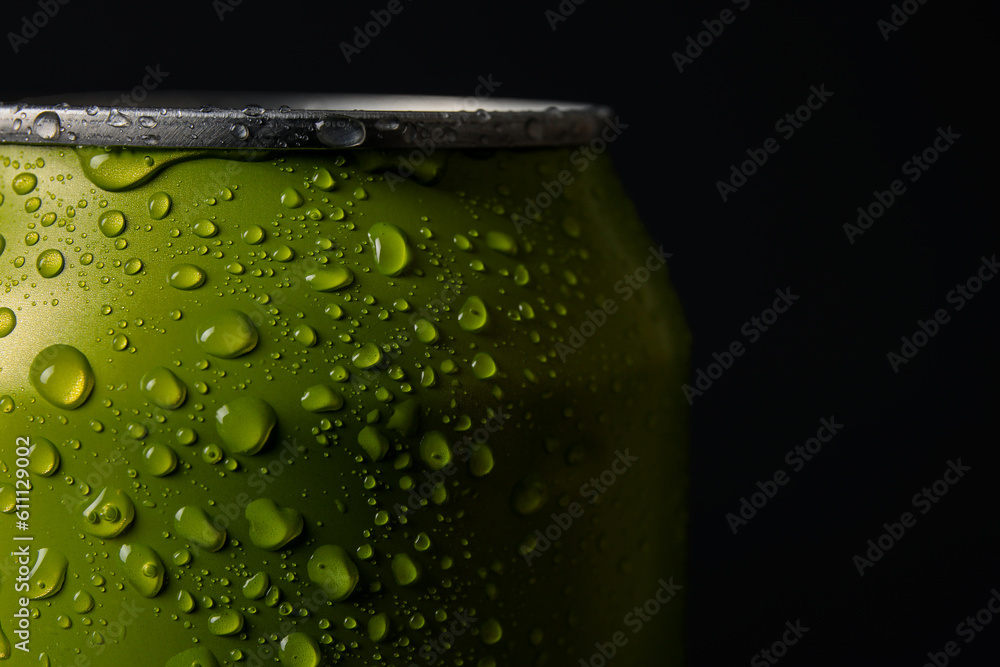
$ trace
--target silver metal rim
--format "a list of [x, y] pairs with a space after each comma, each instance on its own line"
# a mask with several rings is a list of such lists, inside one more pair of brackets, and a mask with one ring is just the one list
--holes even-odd
[[[475, 148], [514, 148], [579, 145], [597, 137], [612, 111], [606, 107], [573, 103], [507, 99], [416, 96], [209, 93], [171, 93], [145, 95], [142, 105], [122, 104], [122, 96], [104, 93], [31, 99], [16, 103], [0, 103], [0, 143], [75, 146], [129, 146], [177, 148], [251, 149], [382, 148], [386, 149]], [[237, 100], [257, 100], [249, 104]]]

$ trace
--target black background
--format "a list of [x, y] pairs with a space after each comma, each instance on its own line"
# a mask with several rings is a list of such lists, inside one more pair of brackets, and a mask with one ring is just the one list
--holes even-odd
[[[753, 664], [755, 654], [781, 638], [786, 620], [810, 628], [779, 665], [922, 665], [952, 639], [962, 649], [951, 665], [993, 665], [1000, 650], [1000, 621], [988, 625], [968, 644], [955, 632], [958, 622], [982, 609], [999, 581], [996, 446], [996, 317], [1000, 280], [991, 281], [959, 311], [945, 296], [1000, 250], [996, 230], [996, 8], [935, 0], [903, 2], [917, 11], [885, 40], [878, 24], [894, 11], [890, 2], [773, 4], [759, 1], [647, 4], [587, 0], [553, 30], [544, 12], [560, 2], [412, 2], [349, 64], [338, 47], [387, 2], [269, 3], [244, 0], [220, 19], [214, 3], [104, 3], [70, 0], [16, 55], [7, 37], [0, 46], [0, 99], [86, 90], [128, 91], [141, 82], [148, 64], [169, 73], [162, 89], [313, 91], [472, 95], [480, 75], [500, 82], [499, 96], [590, 101], [612, 105], [629, 127], [610, 148], [620, 173], [653, 237], [672, 253], [671, 274], [695, 337], [693, 368], [703, 370], [735, 340], [747, 348], [692, 406], [691, 566], [687, 581], [691, 665]], [[916, 513], [917, 523], [861, 578], [852, 560], [906, 510]], [[842, 228], [896, 178], [908, 189], [853, 245]], [[781, 468], [791, 479], [735, 536], [725, 518]], [[941, 307], [952, 319], [896, 373], [886, 357]], [[724, 203], [715, 185], [772, 136], [780, 149]], [[972, 469], [924, 516], [910, 500], [959, 459]], [[814, 435], [824, 416], [845, 426], [797, 473], [784, 461], [785, 453]], [[932, 144], [940, 126], [961, 136], [915, 183], [901, 171], [903, 163]], [[679, 72], [672, 56], [726, 8], [736, 19]], [[800, 299], [752, 344], [740, 329], [787, 288]], [[812, 85], [834, 93], [790, 139], [776, 131], [774, 122], [806, 102]], [[17, 33], [38, 2], [4, 1], [0, 31]]]

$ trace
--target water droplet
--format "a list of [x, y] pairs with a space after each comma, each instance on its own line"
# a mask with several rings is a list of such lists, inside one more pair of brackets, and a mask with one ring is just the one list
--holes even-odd
[[27, 578], [28, 598], [33, 600], [49, 598], [59, 592], [63, 585], [68, 567], [68, 560], [62, 553], [46, 548], [39, 548], [37, 554], [36, 561]]
[[496, 364], [490, 355], [486, 353], [477, 353], [472, 361], [472, 369], [475, 376], [479, 379], [483, 380], [494, 376], [496, 372]]
[[342, 395], [326, 385], [319, 384], [309, 387], [301, 397], [301, 404], [304, 409], [313, 413], [336, 411], [343, 407], [344, 400]]
[[119, 557], [124, 565], [124, 573], [126, 578], [139, 594], [147, 598], [152, 598], [161, 590], [164, 580], [165, 568], [158, 554], [150, 547], [137, 543], [123, 544], [119, 551]]
[[56, 344], [43, 349], [34, 359], [29, 370], [29, 380], [39, 394], [54, 406], [68, 410], [76, 409], [86, 401], [94, 387], [95, 376], [88, 360], [79, 350], [68, 345]]
[[126, 261], [124, 265], [124, 270], [127, 275], [134, 275], [140, 272], [143, 267], [143, 262], [137, 258], [133, 258]]
[[314, 273], [305, 276], [306, 283], [315, 291], [326, 292], [338, 290], [351, 284], [354, 280], [354, 274], [350, 269], [344, 266], [338, 265], [333, 267], [319, 269]]
[[359, 432], [358, 439], [359, 444], [372, 461], [378, 461], [385, 457], [389, 449], [389, 443], [386, 437], [381, 433], [372, 425], [367, 425]]
[[184, 613], [192, 613], [195, 609], [196, 603], [194, 598], [191, 593], [184, 589], [181, 589], [178, 593], [176, 599], [177, 606], [180, 611]]
[[209, 649], [202, 647], [196, 647], [184, 651], [174, 656], [167, 661], [166, 667], [219, 667], [219, 663]]
[[228, 359], [239, 357], [252, 351], [257, 345], [259, 338], [258, 332], [251, 319], [239, 310], [226, 309], [218, 312], [207, 318], [197, 331], [197, 340], [200, 348], [207, 353], [219, 358]]
[[201, 286], [205, 283], [207, 277], [204, 271], [199, 267], [195, 265], [187, 263], [174, 265], [168, 272], [167, 283], [171, 286], [177, 289], [186, 291], [195, 289]]
[[129, 526], [134, 518], [135, 510], [133, 502], [124, 492], [119, 489], [103, 488], [88, 507], [83, 510], [84, 524], [84, 531], [99, 538], [110, 538], [118, 536]]
[[210, 238], [216, 236], [219, 230], [217, 225], [213, 221], [206, 219], [201, 219], [196, 221], [193, 227], [193, 230], [196, 235], [202, 238]]
[[258, 225], [250, 225], [242, 232], [241, 237], [247, 245], [257, 245], [263, 242], [266, 236], [266, 233], [264, 229]]
[[389, 276], [396, 276], [404, 271], [410, 260], [410, 247], [406, 236], [402, 229], [394, 225], [386, 223], [377, 223], [372, 226], [369, 232], [369, 237], [373, 246], [378, 269], [383, 274]]
[[367, 632], [369, 639], [375, 643], [379, 643], [385, 639], [388, 634], [389, 626], [388, 614], [381, 612], [369, 618], [367, 626]]
[[159, 477], [165, 476], [172, 472], [176, 469], [178, 462], [177, 454], [168, 445], [154, 444], [147, 445], [143, 452], [143, 456], [146, 467], [152, 475]]
[[245, 125], [241, 123], [236, 123], [231, 126], [230, 130], [233, 135], [237, 138], [241, 140], [245, 140], [250, 136], [249, 128]]
[[461, 328], [467, 331], [474, 332], [478, 332], [484, 329], [488, 321], [488, 311], [482, 299], [476, 296], [473, 296], [468, 298], [462, 307], [458, 315], [458, 321]]
[[280, 245], [271, 253], [271, 257], [274, 261], [281, 262], [289, 262], [294, 258], [295, 254], [293, 249], [286, 245]]
[[31, 472], [42, 476], [47, 477], [55, 473], [59, 466], [60, 462], [60, 455], [58, 450], [52, 442], [44, 437], [33, 436], [30, 438], [29, 457], [27, 469]]
[[95, 603], [94, 597], [86, 591], [80, 590], [75, 593], [72, 600], [72, 605], [73, 611], [79, 614], [85, 614], [93, 610]]
[[322, 655], [318, 642], [309, 635], [302, 632], [295, 632], [282, 639], [279, 648], [279, 659], [283, 667], [320, 667], [322, 660]]
[[382, 360], [382, 351], [377, 345], [370, 343], [365, 343], [361, 348], [352, 355], [352, 361], [354, 365], [360, 369], [366, 369], [376, 365]]
[[217, 431], [220, 438], [230, 451], [237, 454], [252, 455], [260, 451], [277, 422], [277, 416], [273, 408], [268, 402], [254, 396], [243, 396], [232, 400], [218, 409], [216, 413]]
[[334, 189], [335, 183], [333, 177], [327, 169], [320, 166], [312, 176], [312, 183], [318, 188], [325, 191], [330, 191]]
[[260, 498], [249, 503], [245, 509], [245, 515], [250, 525], [249, 531], [250, 539], [257, 547], [270, 551], [276, 551], [300, 534], [304, 526], [304, 522], [301, 513], [294, 509], [280, 506], [270, 499], [266, 498]]
[[532, 473], [514, 485], [511, 500], [514, 511], [522, 516], [526, 516], [538, 512], [548, 499], [548, 487], [537, 473]]
[[148, 400], [158, 407], [169, 410], [175, 410], [183, 404], [186, 398], [187, 392], [185, 384], [169, 369], [162, 367], [155, 367], [144, 375], [140, 382], [141, 388]]
[[270, 584], [269, 577], [266, 572], [261, 571], [249, 578], [242, 588], [243, 594], [249, 599], [254, 600], [259, 599], [264, 596]]
[[429, 431], [422, 437], [419, 447], [419, 454], [421, 459], [427, 466], [433, 470], [439, 470], [450, 464], [452, 457], [452, 453], [448, 442], [444, 434], [439, 431]]
[[359, 579], [359, 572], [357, 567], [343, 548], [335, 545], [323, 545], [316, 549], [308, 561], [307, 568], [309, 579], [316, 584], [335, 602], [344, 600], [354, 591]]
[[126, 217], [123, 212], [116, 210], [109, 210], [101, 214], [98, 221], [98, 226], [100, 230], [106, 237], [111, 238], [117, 237], [125, 230], [127, 223]]
[[492, 471], [494, 464], [494, 459], [490, 447], [484, 443], [479, 443], [477, 447], [473, 448], [472, 453], [469, 459], [469, 469], [472, 475], [479, 477], [485, 476]]
[[65, 264], [65, 258], [59, 250], [53, 249], [47, 249], [39, 254], [36, 264], [39, 274], [45, 278], [52, 278], [57, 276], [63, 271]]
[[168, 215], [172, 205], [172, 201], [169, 195], [165, 192], [160, 191], [151, 195], [148, 201], [148, 208], [150, 216], [153, 220], [162, 220]]
[[413, 561], [409, 555], [404, 553], [397, 553], [392, 557], [391, 568], [396, 582], [401, 586], [408, 586], [416, 582], [420, 576], [420, 569], [417, 563]]
[[480, 637], [485, 644], [491, 645], [496, 643], [502, 638], [502, 628], [499, 622], [494, 618], [488, 618], [482, 625], [480, 629]]
[[280, 200], [281, 204], [287, 208], [293, 209], [301, 207], [305, 202], [305, 201], [301, 194], [294, 188], [287, 188], [281, 193]]
[[488, 247], [495, 251], [506, 255], [513, 256], [517, 254], [518, 248], [515, 240], [510, 236], [502, 232], [494, 231], [489, 231], [486, 235], [486, 243]]
[[0, 339], [12, 333], [16, 326], [17, 320], [15, 313], [11, 308], [4, 307], [0, 309]]
[[516, 285], [525, 286], [530, 282], [530, 275], [527, 269], [524, 265], [519, 264], [515, 269], [514, 274], [514, 280]]
[[58, 138], [61, 133], [61, 119], [54, 111], [44, 111], [36, 116], [32, 128], [35, 135], [41, 139], [46, 140], [53, 140]]
[[222, 637], [226, 637], [237, 634], [243, 627], [243, 614], [233, 609], [224, 609], [217, 614], [213, 614], [208, 617], [208, 631], [215, 635]]
[[226, 531], [216, 526], [210, 518], [201, 508], [194, 506], [185, 506], [176, 512], [174, 519], [174, 525], [179, 535], [187, 539], [196, 547], [214, 552], [222, 548], [226, 540]]
[[362, 122], [355, 119], [338, 117], [333, 117], [321, 121], [316, 124], [316, 136], [319, 141], [330, 148], [350, 148], [362, 144], [366, 137], [366, 127]]
[[32, 192], [37, 185], [37, 178], [33, 173], [25, 172], [15, 176], [12, 182], [12, 188], [17, 195], [26, 195]]
[[189, 446], [195, 443], [197, 439], [197, 433], [189, 427], [181, 427], [176, 431], [175, 436], [179, 444], [183, 446]]

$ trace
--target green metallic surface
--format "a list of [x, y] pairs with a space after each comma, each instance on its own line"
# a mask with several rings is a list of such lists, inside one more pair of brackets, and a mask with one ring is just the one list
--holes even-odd
[[[408, 158], [374, 151], [239, 154], [0, 146], [0, 500], [3, 553], [30, 544], [29, 593], [16, 592], [18, 562], [0, 556], [0, 656], [17, 665], [428, 665], [504, 666], [601, 664], [601, 651], [614, 650], [613, 665], [681, 665], [683, 592], [660, 604], [685, 578], [687, 406], [679, 390], [686, 377], [690, 343], [677, 298], [606, 157], [582, 163], [566, 150], [421, 155], [410, 180], [385, 170]], [[16, 438], [31, 438], [28, 530], [15, 528]], [[15, 649], [14, 612], [30, 593], [30, 653]], [[560, 197], [540, 197], [564, 169], [573, 178]], [[539, 204], [534, 218], [525, 214], [526, 198]]]

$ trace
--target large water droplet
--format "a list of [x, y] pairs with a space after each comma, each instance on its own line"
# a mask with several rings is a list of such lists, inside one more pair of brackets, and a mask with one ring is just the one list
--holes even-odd
[[34, 436], [29, 439], [30, 443], [29, 452], [29, 459], [27, 468], [30, 472], [47, 477], [55, 473], [59, 466], [61, 457], [58, 450], [51, 441], [43, 437]]
[[250, 455], [256, 454], [264, 446], [270, 433], [277, 423], [277, 416], [272, 406], [262, 399], [251, 396], [244, 396], [232, 400], [218, 409], [216, 413], [217, 429], [220, 438], [232, 453]]
[[360, 432], [358, 436], [358, 443], [372, 461], [379, 461], [386, 455], [389, 449], [389, 443], [387, 438], [375, 427], [371, 425], [366, 425]]
[[197, 340], [200, 348], [209, 354], [224, 359], [232, 359], [248, 353], [256, 347], [259, 337], [257, 330], [250, 318], [242, 312], [231, 309], [226, 309], [209, 316], [197, 330]]
[[452, 452], [448, 442], [444, 434], [439, 431], [429, 431], [422, 437], [419, 447], [419, 454], [421, 459], [427, 466], [433, 470], [439, 470], [450, 464], [452, 457]]
[[219, 667], [219, 663], [208, 648], [200, 647], [196, 647], [184, 651], [170, 658], [167, 662], [165, 667]]
[[350, 285], [354, 280], [354, 274], [350, 269], [344, 266], [337, 265], [333, 267], [319, 269], [314, 273], [305, 276], [306, 283], [314, 290], [322, 292], [334, 291]]
[[505, 233], [496, 231], [491, 231], [486, 234], [486, 243], [488, 247], [497, 252], [512, 256], [517, 255], [518, 249], [516, 242], [512, 237]]
[[488, 311], [482, 299], [476, 296], [470, 296], [463, 305], [458, 315], [458, 321], [461, 328], [467, 331], [476, 332], [483, 330], [488, 322]]
[[250, 525], [249, 533], [251, 541], [259, 548], [271, 551], [276, 551], [300, 534], [304, 526], [304, 521], [301, 513], [294, 509], [280, 506], [272, 500], [267, 498], [260, 498], [249, 503], [245, 509], [245, 515]]
[[304, 409], [310, 412], [327, 412], [339, 410], [344, 404], [343, 396], [328, 386], [319, 384], [309, 387], [301, 397], [301, 404]]
[[150, 196], [148, 203], [149, 216], [154, 220], [162, 220], [168, 215], [172, 205], [172, 201], [169, 195], [165, 192], [157, 192]]
[[174, 525], [179, 535], [185, 538], [198, 548], [214, 552], [222, 548], [226, 540], [226, 531], [216, 526], [205, 512], [197, 506], [185, 506], [176, 512], [174, 518]]
[[61, 133], [61, 120], [57, 113], [50, 111], [45, 111], [36, 116], [32, 128], [35, 135], [41, 139], [46, 140], [53, 140], [58, 138]]
[[334, 602], [344, 600], [352, 593], [359, 580], [359, 572], [357, 567], [344, 549], [336, 545], [323, 545], [316, 549], [308, 562], [307, 569], [310, 580], [317, 584]]
[[36, 265], [39, 273], [43, 278], [52, 278], [57, 276], [63, 271], [65, 264], [65, 258], [59, 250], [53, 249], [47, 249], [40, 253], [37, 259]]
[[408, 586], [414, 583], [419, 579], [421, 571], [419, 566], [407, 553], [397, 553], [392, 557], [391, 568], [396, 582], [401, 586]]
[[295, 632], [282, 639], [279, 648], [279, 659], [283, 667], [319, 667], [322, 659], [319, 643], [311, 636], [302, 632]]
[[67, 345], [57, 344], [46, 348], [37, 354], [32, 363], [29, 372], [30, 382], [39, 394], [54, 406], [68, 410], [76, 409], [86, 401], [94, 387], [95, 376], [88, 360], [78, 349]]
[[175, 410], [184, 403], [187, 393], [187, 389], [184, 383], [169, 369], [162, 367], [155, 367], [144, 375], [140, 382], [141, 388], [148, 400], [162, 409]]
[[29, 599], [44, 599], [56, 594], [62, 588], [68, 567], [68, 559], [62, 554], [49, 548], [39, 548], [37, 554], [37, 559], [27, 578], [28, 589], [27, 591]]
[[383, 274], [389, 276], [395, 276], [404, 271], [410, 260], [410, 247], [406, 236], [402, 229], [394, 225], [386, 223], [377, 223], [370, 228], [369, 237], [373, 246], [378, 269]]
[[242, 590], [245, 597], [252, 600], [259, 599], [264, 596], [270, 584], [270, 579], [266, 572], [261, 571], [249, 578], [243, 586]]
[[84, 531], [99, 538], [110, 538], [118, 536], [130, 525], [135, 515], [134, 502], [120, 489], [103, 488], [87, 508], [83, 510], [84, 524]]
[[0, 308], [0, 339], [10, 334], [15, 328], [17, 319], [13, 310], [4, 306], [3, 308]]
[[366, 369], [376, 365], [382, 360], [382, 351], [377, 345], [370, 343], [365, 343], [359, 350], [352, 355], [352, 361], [357, 368]]
[[33, 173], [25, 172], [14, 176], [12, 183], [12, 188], [17, 195], [26, 195], [32, 192], [37, 185], [37, 178]]
[[168, 272], [167, 282], [171, 286], [180, 290], [193, 290], [203, 285], [206, 280], [206, 274], [202, 269], [195, 265], [187, 263], [174, 265]]
[[126, 218], [123, 212], [116, 210], [110, 210], [101, 214], [98, 221], [98, 226], [100, 230], [106, 237], [111, 238], [117, 237], [125, 230], [127, 223]]
[[143, 458], [147, 469], [152, 475], [160, 477], [165, 476], [172, 472], [176, 469], [178, 462], [177, 456], [173, 449], [166, 445], [155, 443], [147, 446], [143, 451]]
[[124, 573], [126, 578], [140, 595], [149, 598], [154, 597], [161, 589], [164, 581], [165, 569], [162, 561], [158, 555], [151, 547], [137, 543], [122, 545], [119, 551], [119, 557], [124, 565]]
[[542, 508], [548, 498], [548, 488], [538, 473], [531, 473], [516, 484], [513, 490], [511, 498], [512, 507], [516, 513], [525, 516], [535, 513]]
[[239, 611], [232, 609], [226, 609], [210, 616], [208, 620], [208, 628], [211, 633], [218, 636], [229, 636], [237, 634], [242, 630], [244, 623], [244, 617]]
[[493, 377], [496, 373], [497, 368], [495, 362], [489, 354], [481, 352], [475, 355], [472, 362], [472, 367], [474, 375], [479, 379], [487, 379]]

